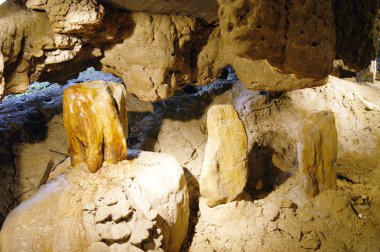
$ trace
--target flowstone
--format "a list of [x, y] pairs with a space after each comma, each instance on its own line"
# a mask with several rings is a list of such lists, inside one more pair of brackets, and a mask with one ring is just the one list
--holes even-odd
[[205, 197], [207, 205], [211, 207], [234, 200], [243, 190], [247, 182], [248, 172], [247, 160], [248, 144], [247, 135], [244, 126], [237, 113], [232, 105], [215, 105], [208, 110], [207, 117], [208, 139], [205, 151], [205, 155], [199, 183], [201, 196]]
[[126, 93], [124, 86], [117, 83], [100, 81], [93, 81], [69, 87], [64, 91], [63, 102], [63, 112], [64, 124], [69, 143], [69, 149], [72, 166], [76, 166], [86, 161], [89, 171], [96, 172], [102, 165], [103, 161], [115, 163], [126, 158], [127, 154], [126, 140], [128, 132], [127, 128]]

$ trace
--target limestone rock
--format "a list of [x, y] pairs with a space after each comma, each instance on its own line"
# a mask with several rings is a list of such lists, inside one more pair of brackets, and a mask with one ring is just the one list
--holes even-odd
[[[226, 53], [223, 60], [227, 64], [231, 64], [236, 71], [237, 75], [247, 88], [258, 90], [288, 90], [325, 84], [324, 80], [331, 71], [332, 63], [334, 59], [335, 40], [334, 19], [331, 2], [322, 2], [314, 0], [309, 0], [301, 3], [281, 1], [276, 2], [243, 0], [235, 1], [228, 1], [220, 0], [219, 16], [222, 42], [223, 46], [221, 50]], [[317, 64], [323, 61], [327, 64]], [[304, 61], [306, 54], [308, 61]]]
[[104, 57], [101, 62], [105, 70], [118, 75], [122, 77], [127, 87], [128, 91], [145, 101], [155, 101], [168, 98], [173, 95], [174, 91], [189, 83], [194, 79], [193, 72], [197, 70], [192, 64], [192, 54], [198, 50], [199, 43], [202, 43], [204, 36], [207, 40], [207, 27], [203, 27], [201, 21], [194, 18], [181, 16], [150, 15], [142, 13], [127, 14], [128, 26], [121, 36], [122, 42], [106, 49], [104, 53]]
[[270, 203], [265, 204], [262, 208], [263, 208], [263, 214], [268, 220], [273, 221], [279, 216], [280, 212], [280, 207], [276, 204], [270, 202]]
[[78, 1], [68, 0], [47, 0], [39, 1], [33, 0], [29, 0], [25, 3], [28, 8], [40, 10], [44, 10], [48, 13], [49, 21], [51, 25], [54, 32], [61, 33], [83, 33], [88, 32], [92, 30], [101, 23], [104, 14], [104, 10], [102, 6], [98, 4], [96, 0], [82, 0]]
[[201, 196], [205, 197], [206, 201], [209, 206], [215, 206], [222, 203], [230, 202], [236, 198], [243, 190], [246, 184], [248, 175], [247, 156], [248, 149], [247, 136], [244, 126], [233, 106], [229, 105], [214, 105], [209, 110], [207, 114], [208, 142], [207, 141], [204, 159], [199, 183]]
[[126, 145], [127, 129], [126, 104], [126, 96], [124, 87], [117, 83], [99, 81], [95, 81], [69, 87], [64, 91], [63, 102], [63, 113], [65, 129], [69, 142], [69, 147], [71, 162], [74, 167], [84, 162], [87, 164], [89, 171], [95, 172], [102, 166], [103, 160], [113, 163], [120, 161], [126, 158], [126, 153], [127, 149]]
[[[189, 209], [186, 182], [182, 169], [176, 160], [167, 154], [149, 153], [142, 152], [136, 159], [123, 161], [116, 164], [107, 164], [108, 168], [100, 173], [91, 173], [78, 169], [70, 169], [69, 161], [62, 163], [52, 174], [53, 179], [33, 197], [24, 202], [10, 213], [3, 226], [0, 235], [0, 251], [147, 251], [178, 251], [187, 231]], [[141, 189], [141, 200], [147, 200], [152, 208], [148, 211], [156, 213], [147, 216], [129, 200], [125, 189], [131, 186], [138, 182]], [[123, 186], [122, 194], [118, 194], [116, 203], [110, 206], [105, 203], [110, 194], [120, 191]], [[112, 214], [116, 207], [121, 211], [131, 211], [127, 216], [120, 213], [116, 215]], [[70, 206], [65, 209], [61, 206]]]
[[310, 115], [306, 118], [300, 120], [298, 134], [299, 139], [298, 152], [298, 158], [301, 187], [308, 196], [313, 197], [317, 195], [321, 191], [336, 188], [336, 172], [334, 166], [334, 164], [337, 158], [337, 132], [335, 124], [335, 117], [333, 113], [328, 111], [320, 111]]

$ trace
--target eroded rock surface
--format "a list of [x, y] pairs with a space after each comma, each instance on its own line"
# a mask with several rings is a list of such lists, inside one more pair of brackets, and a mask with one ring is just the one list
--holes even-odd
[[207, 122], [208, 138], [205, 150], [204, 160], [199, 182], [200, 192], [209, 206], [212, 207], [222, 203], [230, 202], [236, 198], [243, 190], [246, 184], [248, 176], [248, 164], [247, 160], [248, 144], [247, 135], [243, 124], [233, 106], [229, 105], [213, 105], [207, 113]]
[[189, 213], [188, 196], [186, 181], [182, 169], [174, 158], [166, 154], [140, 152], [138, 158], [131, 161], [124, 161], [114, 165], [110, 164], [101, 172], [92, 174], [80, 169], [70, 169], [69, 159], [61, 164], [51, 175], [51, 181], [45, 186], [33, 197], [23, 203], [11, 212], [3, 225], [0, 236], [0, 250], [5, 251], [43, 251], [47, 250], [56, 251], [62, 250], [83, 251], [102, 248], [114, 251], [126, 249], [165, 251], [178, 251], [186, 233]]
[[334, 167], [337, 157], [337, 145], [338, 138], [335, 123], [335, 117], [333, 113], [328, 111], [320, 111], [310, 115], [306, 118], [300, 120], [298, 134], [299, 139], [298, 152], [299, 171], [301, 176], [300, 182], [302, 188], [307, 195], [311, 197], [316, 196], [321, 191], [331, 189], [336, 189], [336, 172]]
[[[0, 70], [1, 92], [15, 93], [24, 91], [30, 82], [37, 79], [42, 74], [70, 68], [70, 64], [83, 64], [86, 59], [100, 59], [104, 69], [121, 76], [128, 87], [129, 91], [143, 100], [154, 101], [165, 99], [173, 95], [174, 91], [188, 84], [197, 85], [204, 85], [215, 80], [226, 65], [233, 65], [240, 80], [249, 90], [285, 91], [326, 84], [328, 75], [332, 70], [332, 63], [335, 58], [342, 59], [347, 66], [356, 70], [364, 69], [375, 56], [378, 46], [377, 35], [379, 31], [379, 1], [346, 4], [342, 1], [329, 2], [313, 0], [301, 2], [284, 1], [270, 2], [260, 0], [250, 1], [246, 0], [232, 1], [216, 0], [183, 2], [173, 1], [107, 1], [115, 6], [132, 12], [104, 7], [95, 0], [29, 0], [26, 4], [30, 9], [11, 1], [0, 8], [5, 13], [15, 13], [2, 19], [2, 49], [0, 55]], [[216, 19], [216, 8], [219, 14]]]
[[63, 96], [63, 114], [65, 129], [69, 143], [69, 149], [72, 166], [76, 166], [85, 162], [90, 172], [96, 172], [102, 165], [103, 161], [115, 163], [124, 159], [127, 157], [127, 150], [126, 139], [128, 135], [128, 127], [126, 101], [126, 94], [124, 86], [118, 83], [99, 81], [94, 81], [72, 86], [66, 89]]
[[106, 56], [101, 60], [105, 70], [123, 77], [123, 80], [126, 85], [129, 92], [146, 101], [155, 101], [165, 99], [173, 95], [175, 91], [187, 84], [193, 82], [195, 71], [196, 70], [193, 61], [194, 55], [201, 43], [203, 38], [207, 36], [207, 30], [203, 27], [202, 23], [199, 19], [181, 16], [152, 15], [141, 13], [134, 13], [132, 14], [127, 14], [127, 26], [121, 37], [123, 42], [106, 49], [104, 55]]

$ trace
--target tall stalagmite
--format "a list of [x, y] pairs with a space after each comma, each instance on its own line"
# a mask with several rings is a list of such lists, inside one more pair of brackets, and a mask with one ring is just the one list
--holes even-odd
[[118, 83], [99, 81], [94, 81], [73, 86], [68, 88], [64, 91], [63, 104], [63, 110], [64, 124], [69, 143], [69, 149], [72, 166], [85, 162], [91, 172], [96, 172], [102, 165], [103, 161], [115, 163], [126, 158], [127, 154], [126, 140], [128, 132], [127, 124], [126, 99], [126, 92], [124, 86]]
[[205, 151], [204, 161], [200, 177], [199, 185], [201, 194], [205, 199], [208, 205], [211, 207], [234, 200], [243, 190], [246, 184], [248, 175], [247, 158], [248, 146], [247, 135], [244, 126], [237, 113], [232, 105], [215, 105], [208, 110], [207, 117], [208, 139]]
[[337, 132], [335, 124], [335, 117], [333, 113], [328, 111], [320, 111], [300, 120], [298, 134], [299, 139], [298, 152], [298, 158], [301, 181], [301, 187], [308, 197], [314, 197], [320, 192], [327, 189], [336, 189], [336, 172], [334, 168], [334, 165], [337, 158]]

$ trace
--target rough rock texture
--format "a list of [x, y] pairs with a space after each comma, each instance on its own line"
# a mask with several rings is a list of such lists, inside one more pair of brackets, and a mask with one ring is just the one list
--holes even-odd
[[[351, 184], [340, 181], [342, 185], [338, 191], [325, 191], [320, 194], [312, 201], [302, 204], [298, 202], [300, 196], [294, 193], [294, 189], [297, 185], [297, 179], [293, 176], [278, 188], [262, 199], [253, 200], [248, 197], [235, 202], [224, 204], [211, 208], [201, 199], [199, 206], [199, 218], [195, 227], [194, 237], [188, 251], [280, 251], [308, 251], [313, 250], [328, 251], [351, 250], [355, 251], [362, 250], [379, 250], [380, 242], [378, 238], [378, 220], [374, 219], [374, 213], [377, 209], [358, 210], [361, 214], [365, 211], [366, 219], [360, 219], [351, 207], [349, 190], [353, 189]], [[370, 189], [362, 184], [353, 190], [357, 193], [361, 190], [379, 193], [379, 189]], [[268, 205], [276, 209], [276, 218], [267, 218]], [[367, 186], [375, 186], [376, 180], [372, 179]], [[331, 225], [331, 220], [334, 220], [334, 225]]]
[[144, 251], [153, 250], [178, 251], [186, 232], [189, 212], [187, 187], [183, 171], [175, 159], [168, 155], [155, 153], [140, 152], [137, 159], [121, 162], [115, 165], [109, 164], [100, 172], [92, 174], [79, 169], [70, 169], [69, 159], [61, 164], [51, 175], [51, 181], [34, 196], [20, 205], [9, 214], [2, 228], [0, 236], [0, 250], [5, 251], [43, 251], [47, 250], [56, 251], [83, 251], [87, 248], [95, 249], [103, 246], [107, 243], [110, 251], [124, 250], [127, 246], [132, 249], [132, 245]]
[[212, 207], [222, 203], [230, 202], [236, 198], [243, 190], [246, 184], [248, 176], [248, 165], [247, 161], [248, 147], [247, 135], [243, 124], [233, 106], [229, 105], [214, 105], [207, 111], [207, 124], [208, 138], [205, 150], [204, 160], [199, 182], [200, 192], [209, 206]]
[[376, 0], [352, 1], [339, 0], [333, 1], [333, 5], [335, 17], [336, 35], [337, 39], [336, 44], [336, 58], [343, 60], [344, 64], [351, 68], [358, 70], [362, 70], [369, 65], [370, 61], [375, 59], [379, 48], [378, 39], [378, 35], [380, 31], [380, 1]]
[[[1, 6], [0, 11], [14, 14], [3, 17], [0, 32], [3, 46], [0, 55], [0, 73], [1, 93], [15, 93], [24, 91], [30, 82], [44, 75], [63, 69], [75, 71], [68, 63], [83, 65], [86, 59], [102, 60], [103, 69], [122, 76], [130, 91], [141, 99], [152, 101], [165, 99], [173, 95], [174, 91], [188, 84], [203, 85], [215, 80], [226, 65], [230, 65], [234, 67], [239, 78], [246, 88], [257, 90], [280, 91], [323, 85], [332, 69], [332, 63], [335, 58], [342, 59], [349, 67], [360, 70], [367, 66], [370, 61], [374, 59], [378, 45], [377, 36], [379, 29], [379, 21], [378, 14], [380, 2], [367, 0], [362, 3], [352, 3], [310, 0], [297, 2], [283, 0], [274, 2], [259, 0], [217, 1], [213, 0], [201, 1], [132, 1], [108, 0], [109, 3], [134, 12], [114, 10], [110, 7], [104, 7], [93, 0], [28, 0], [26, 6], [37, 11], [33, 11], [17, 4], [12, 0]], [[217, 20], [215, 14], [219, 4]]]
[[135, 12], [145, 12], [155, 14], [177, 15], [194, 16], [205, 20], [210, 23], [214, 23], [218, 22], [218, 2], [215, 0], [199, 0], [185, 1], [169, 0], [165, 1], [153, 0], [136, 1], [130, 0], [108, 0], [104, 2], [106, 2], [121, 8], [124, 9]]
[[193, 82], [196, 69], [193, 62], [195, 55], [192, 55], [198, 50], [203, 38], [207, 36], [207, 29], [203, 29], [202, 23], [199, 19], [181, 16], [150, 15], [142, 13], [127, 14], [127, 26], [120, 37], [123, 41], [119, 44], [117, 44], [105, 49], [104, 56], [101, 62], [104, 66], [104, 70], [122, 76], [123, 80], [126, 85], [129, 92], [146, 101], [154, 101], [168, 98], [173, 95], [175, 91], [187, 84]]
[[300, 181], [302, 189], [308, 196], [313, 197], [324, 190], [332, 189], [336, 189], [336, 172], [334, 167], [337, 157], [337, 144], [338, 138], [335, 123], [335, 118], [334, 114], [328, 111], [320, 111], [310, 115], [306, 118], [302, 118], [299, 123], [298, 136], [299, 140], [298, 151], [298, 161], [300, 176]]
[[124, 159], [127, 157], [127, 152], [126, 139], [128, 135], [128, 125], [125, 87], [118, 83], [99, 81], [94, 81], [72, 86], [66, 89], [63, 96], [63, 116], [65, 128], [69, 143], [69, 149], [72, 166], [74, 167], [85, 162], [90, 172], [96, 172], [102, 165], [103, 161], [115, 163]]
[[48, 15], [50, 25], [55, 33], [88, 33], [93, 31], [95, 27], [101, 23], [104, 13], [104, 8], [94, 0], [27, 0], [26, 5], [29, 9], [41, 10], [45, 11]]

